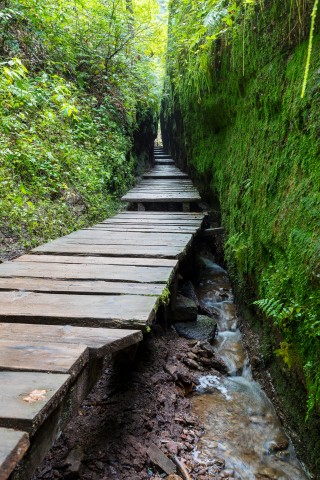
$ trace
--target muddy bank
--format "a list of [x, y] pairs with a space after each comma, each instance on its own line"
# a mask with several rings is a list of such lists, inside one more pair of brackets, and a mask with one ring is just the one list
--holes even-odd
[[[207, 374], [221, 375], [216, 370], [206, 366], [208, 355], [198, 342], [179, 337], [173, 329], [165, 331], [158, 327], [156, 332], [147, 336], [139, 350], [133, 368], [124, 370], [114, 366], [107, 367], [105, 373], [94, 390], [82, 406], [76, 418], [72, 420], [33, 477], [33, 480], [58, 479], [73, 479], [98, 480], [125, 479], [138, 480], [163, 478], [164, 471], [150, 461], [147, 451], [151, 444], [155, 444], [169, 457], [176, 455], [185, 462], [192, 476], [200, 480], [208, 480], [205, 467], [195, 461], [192, 452], [203, 433], [204, 427], [193, 413], [190, 395], [198, 383], [200, 375]], [[225, 463], [217, 458], [215, 466], [216, 478], [228, 478], [219, 476], [219, 472], [223, 471]]]

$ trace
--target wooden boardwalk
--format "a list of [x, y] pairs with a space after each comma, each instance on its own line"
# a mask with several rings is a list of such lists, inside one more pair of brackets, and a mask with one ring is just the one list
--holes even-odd
[[143, 179], [139, 184], [125, 195], [121, 200], [138, 205], [138, 210], [144, 211], [151, 205], [157, 203], [173, 203], [182, 205], [182, 211], [189, 212], [193, 205], [202, 200], [199, 193], [190, 180], [187, 175], [174, 166], [174, 162], [170, 156], [158, 152], [155, 156], [155, 167], [149, 172], [144, 174]]
[[[88, 393], [102, 372], [104, 356], [130, 350], [142, 340], [144, 332], [152, 325], [157, 309], [170, 290], [174, 297], [175, 287], [175, 275], [179, 261], [187, 254], [194, 236], [202, 227], [204, 213], [195, 213], [156, 211], [126, 211], [90, 228], [81, 230], [43, 245], [13, 261], [0, 265], [0, 382], [2, 389], [0, 400], [0, 480], [6, 480], [14, 469], [13, 478], [26, 480], [50, 447], [54, 439]], [[172, 159], [160, 153], [153, 171], [147, 173], [141, 183], [125, 196], [122, 200], [145, 205], [155, 202], [187, 202], [191, 205], [200, 198], [189, 179], [172, 165]], [[22, 458], [21, 464], [15, 468]]]

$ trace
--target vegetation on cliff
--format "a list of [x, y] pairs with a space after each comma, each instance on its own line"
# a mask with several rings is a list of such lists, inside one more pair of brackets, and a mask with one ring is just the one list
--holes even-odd
[[[223, 222], [227, 232], [226, 253], [230, 269], [239, 288], [246, 292], [249, 303], [259, 298], [257, 304], [276, 328], [270, 331], [270, 348], [264, 358], [271, 365], [276, 355], [283, 359], [283, 370], [290, 369], [291, 374], [303, 371], [309, 397], [308, 414], [320, 404], [320, 242], [320, 193], [320, 130], [319, 49], [320, 45], [319, 18], [315, 16], [317, 1], [270, 0], [250, 1], [207, 0], [198, 7], [198, 2], [172, 0], [170, 13], [167, 73], [162, 112], [162, 126], [165, 145], [175, 156], [181, 165], [188, 165], [204, 188], [215, 192], [220, 202]], [[313, 437], [314, 446], [319, 444], [316, 429], [309, 418], [305, 436]], [[312, 12], [314, 21], [312, 40], [313, 52], [307, 69], [308, 48], [311, 53], [310, 31]], [[301, 96], [304, 76], [307, 80], [304, 95]], [[313, 461], [318, 461], [315, 447]], [[304, 417], [307, 411], [300, 405]]]
[[162, 59], [164, 52], [166, 23], [155, 0], [62, 0], [51, 2], [40, 0], [0, 0], [0, 208], [2, 251], [10, 251], [10, 242], [25, 246], [32, 245], [105, 217], [117, 207], [117, 197], [131, 184], [137, 162], [133, 150], [134, 138], [148, 121], [150, 127], [149, 135], [151, 139], [156, 130], [153, 121], [157, 118], [161, 84]]

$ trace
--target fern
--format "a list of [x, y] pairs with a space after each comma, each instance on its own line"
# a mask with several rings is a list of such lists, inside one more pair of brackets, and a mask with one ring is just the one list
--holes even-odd
[[289, 323], [293, 320], [299, 320], [302, 315], [302, 308], [297, 304], [292, 304], [288, 306], [284, 305], [281, 301], [274, 298], [268, 299], [263, 299], [253, 302], [253, 304], [258, 306], [267, 317], [274, 319], [274, 323], [285, 331]]
[[253, 302], [254, 305], [257, 305], [266, 316], [269, 317], [276, 319], [280, 316], [283, 311], [284, 307], [283, 303], [282, 303], [278, 300], [277, 300], [273, 298], [269, 299], [263, 299]]

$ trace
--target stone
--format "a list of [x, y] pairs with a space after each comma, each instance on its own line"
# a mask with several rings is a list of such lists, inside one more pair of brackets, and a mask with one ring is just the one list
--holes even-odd
[[188, 298], [193, 300], [198, 308], [200, 307], [199, 301], [196, 294], [195, 289], [191, 281], [187, 281], [180, 289], [179, 292], [184, 296]]
[[227, 375], [228, 373], [228, 368], [223, 359], [216, 355], [215, 357], [211, 359], [211, 364], [212, 368], [213, 368], [222, 374]]
[[275, 470], [274, 468], [266, 467], [259, 470], [259, 471], [256, 478], [260, 480], [277, 480], [279, 477], [279, 471]]
[[168, 441], [166, 445], [168, 452], [173, 455], [177, 455], [179, 451], [182, 447], [182, 444], [178, 442], [172, 441]]
[[81, 447], [82, 446], [77, 446], [72, 450], [70, 451], [65, 461], [66, 464], [68, 464], [68, 469], [71, 474], [76, 477], [76, 476], [80, 476], [80, 474], [82, 466], [82, 462], [84, 458], [84, 453]]
[[183, 479], [179, 476], [174, 474], [173, 475], [169, 475], [166, 480], [181, 480]]
[[216, 320], [207, 316], [203, 315], [198, 315], [196, 321], [182, 322], [177, 322], [174, 326], [178, 334], [184, 338], [202, 341], [213, 341], [216, 333], [217, 328], [217, 324]]
[[183, 361], [184, 364], [190, 368], [194, 370], [200, 370], [200, 366], [199, 365], [196, 361], [189, 358], [185, 358]]
[[267, 443], [266, 448], [266, 450], [267, 454], [274, 453], [282, 451], [287, 450], [289, 446], [289, 442], [287, 438], [283, 435], [279, 433], [276, 439], [271, 441]]
[[173, 320], [176, 322], [192, 322], [196, 321], [197, 317], [197, 313], [198, 311], [196, 303], [191, 299], [184, 296], [178, 293], [176, 300], [175, 309], [173, 313]]

